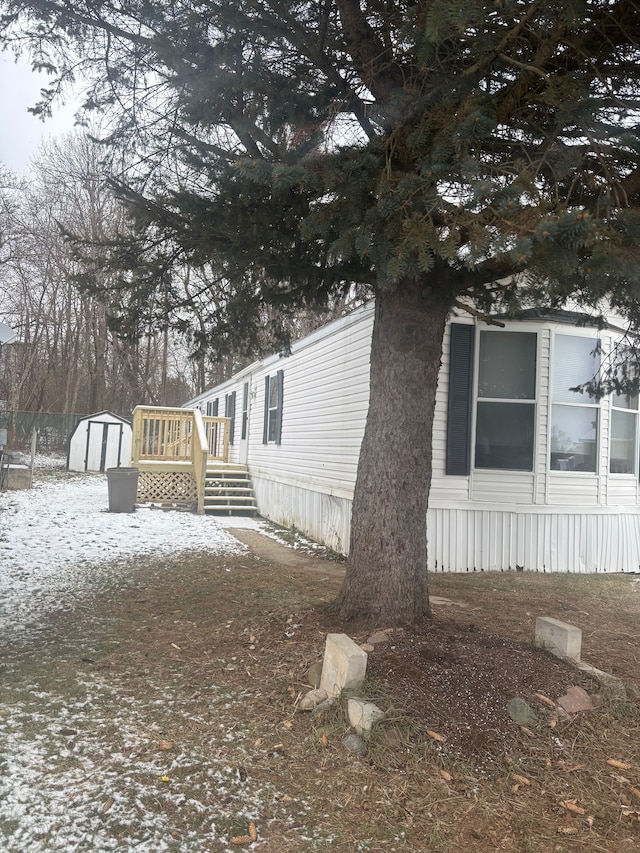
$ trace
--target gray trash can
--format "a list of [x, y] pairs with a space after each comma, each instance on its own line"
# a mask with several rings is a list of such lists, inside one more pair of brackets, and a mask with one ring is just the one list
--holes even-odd
[[109, 512], [134, 512], [136, 501], [139, 469], [131, 467], [107, 468]]

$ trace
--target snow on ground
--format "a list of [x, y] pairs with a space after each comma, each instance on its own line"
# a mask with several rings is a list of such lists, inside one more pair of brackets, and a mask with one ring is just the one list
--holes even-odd
[[[180, 670], [169, 671], [160, 685], [147, 678], [144, 691], [132, 694], [126, 672], [104, 674], [83, 663], [93, 626], [98, 633], [105, 631], [92, 607], [92, 594], [112, 587], [122, 591], [135, 573], [137, 556], [197, 549], [220, 555], [241, 553], [246, 549], [224, 529], [224, 525], [262, 527], [261, 522], [241, 518], [216, 519], [183, 512], [141, 508], [132, 513], [109, 513], [106, 476], [61, 474], [26, 491], [0, 493], [0, 627], [4, 647], [0, 659], [0, 850], [15, 853], [137, 851], [141, 853], [198, 853], [231, 849], [229, 826], [244, 826], [268, 801], [277, 814], [282, 793], [272, 785], [239, 780], [237, 766], [250, 760], [243, 745], [248, 735], [235, 720], [229, 729], [209, 723], [247, 699], [207, 684], [194, 697], [186, 696]], [[157, 751], [164, 730], [201, 725], [207, 737], [184, 750]], [[87, 637], [70, 634], [63, 620], [50, 618], [73, 608], [85, 614]], [[307, 804], [299, 800], [279, 816], [285, 824], [301, 826]], [[306, 850], [318, 849], [314, 843], [300, 841]], [[205, 699], [207, 711], [197, 710]]]
[[19, 624], [38, 619], [64, 597], [76, 596], [89, 585], [95, 588], [106, 568], [107, 573], [115, 571], [114, 562], [146, 554], [201, 549], [217, 554], [240, 553], [246, 549], [222, 526], [252, 526], [259, 529], [261, 523], [245, 518], [219, 519], [176, 510], [170, 511], [138, 507], [134, 513], [109, 513], [108, 508], [108, 491], [106, 475], [89, 474], [37, 483], [33, 489], [0, 493], [0, 630], [5, 630], [8, 623], [14, 633]]

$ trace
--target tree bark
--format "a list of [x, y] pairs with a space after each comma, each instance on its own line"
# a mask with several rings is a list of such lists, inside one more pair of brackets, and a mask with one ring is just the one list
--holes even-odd
[[432, 428], [444, 330], [453, 299], [451, 289], [437, 287], [435, 272], [418, 280], [404, 280], [394, 289], [377, 295], [371, 353], [370, 400], [366, 426], [360, 454], [352, 514], [351, 541], [345, 581], [337, 601], [338, 615], [342, 621], [360, 620], [379, 625], [413, 624], [428, 618], [426, 516], [432, 469]]

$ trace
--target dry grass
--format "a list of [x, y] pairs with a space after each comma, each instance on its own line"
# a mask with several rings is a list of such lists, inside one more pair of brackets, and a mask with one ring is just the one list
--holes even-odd
[[[174, 765], [170, 785], [194, 798], [210, 762], [221, 760], [229, 777], [206, 807], [218, 816], [218, 837], [192, 849], [182, 839], [197, 837], [199, 815], [151, 796], [142, 805], [151, 812], [159, 810], [177, 851], [243, 849], [243, 844], [230, 845], [229, 837], [246, 835], [250, 818], [256, 822], [261, 853], [299, 853], [303, 851], [471, 851], [475, 853], [561, 851], [630, 853], [640, 848], [640, 708], [632, 692], [606, 693], [602, 708], [548, 728], [546, 716], [538, 728], [526, 734], [514, 724], [508, 748], [494, 757], [489, 771], [478, 755], [453, 753], [426, 735], [427, 723], [409, 699], [381, 680], [366, 688], [390, 714], [374, 731], [365, 758], [353, 757], [341, 744], [348, 727], [342, 703], [321, 716], [296, 713], [297, 699], [307, 688], [307, 668], [321, 658], [326, 631], [332, 629], [324, 605], [335, 596], [341, 580], [335, 573], [281, 565], [252, 555], [222, 559], [196, 554], [137, 563], [134, 580], [47, 626], [46, 641], [35, 639], [31, 650], [20, 649], [31, 685], [72, 698], [81, 671], [117, 688], [120, 707], [133, 709], [149, 728], [149, 750], [157, 752], [163, 740], [168, 754], [197, 755], [202, 766]], [[633, 577], [544, 576], [521, 574], [433, 576], [431, 592], [469, 605], [436, 607], [436, 620], [447, 621], [479, 639], [490, 634], [529, 645], [536, 615], [557, 616], [582, 627], [584, 659], [637, 685], [637, 654], [640, 631], [640, 589]], [[121, 713], [109, 736], [125, 750]], [[250, 783], [265, 796], [243, 804], [243, 792]], [[127, 829], [114, 826], [110, 831], [124, 845]], [[161, 708], [164, 684], [171, 707]], [[49, 849], [57, 850], [54, 831]], [[612, 767], [612, 758], [628, 766]]]

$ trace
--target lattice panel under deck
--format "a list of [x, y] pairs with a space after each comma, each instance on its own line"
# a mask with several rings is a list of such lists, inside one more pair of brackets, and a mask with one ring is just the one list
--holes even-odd
[[197, 489], [195, 479], [190, 471], [155, 472], [140, 471], [138, 481], [137, 502], [142, 503], [175, 504], [197, 504]]

